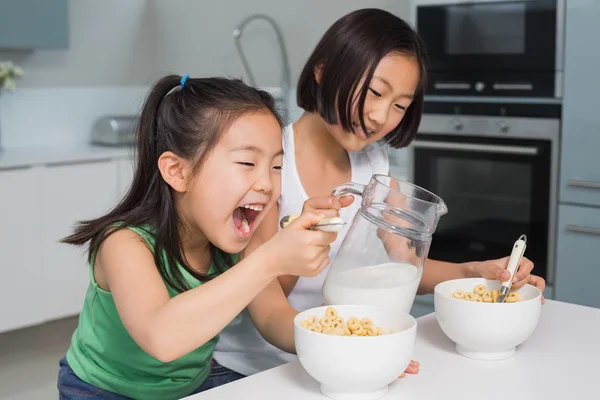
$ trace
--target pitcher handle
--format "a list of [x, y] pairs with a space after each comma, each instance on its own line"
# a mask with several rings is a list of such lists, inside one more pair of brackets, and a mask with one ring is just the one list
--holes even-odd
[[344, 183], [338, 186], [332, 191], [331, 195], [337, 199], [351, 194], [357, 196], [362, 196], [365, 189], [365, 185], [360, 184], [352, 182]]

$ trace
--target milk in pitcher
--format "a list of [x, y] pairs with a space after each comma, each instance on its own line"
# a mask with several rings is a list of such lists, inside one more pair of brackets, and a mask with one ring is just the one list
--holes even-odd
[[418, 268], [413, 265], [405, 263], [387, 263], [379, 265], [356, 268], [338, 273], [325, 283], [323, 290], [323, 294], [326, 304], [334, 305], [339, 304], [381, 306], [408, 313], [412, 306], [420, 282], [421, 274]]

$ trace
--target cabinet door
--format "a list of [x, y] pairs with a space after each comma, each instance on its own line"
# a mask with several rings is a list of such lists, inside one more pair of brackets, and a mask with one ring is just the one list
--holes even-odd
[[86, 247], [77, 247], [59, 243], [60, 240], [71, 233], [77, 221], [99, 217], [113, 206], [117, 197], [117, 163], [110, 159], [100, 161], [50, 165], [43, 168], [42, 191], [43, 217], [42, 232], [45, 282], [48, 289], [46, 308], [49, 320], [78, 314], [81, 310], [90, 279]]
[[2, 0], [0, 4], [0, 48], [43, 49], [67, 49], [69, 44], [69, 23], [68, 0]]
[[600, 81], [597, 77], [600, 66], [600, 55], [590, 50], [589, 39], [600, 32], [600, 1], [567, 1], [565, 47], [565, 70], [562, 139], [562, 151], [560, 187], [560, 200], [565, 202], [600, 206], [600, 160], [598, 153], [600, 146], [600, 116], [597, 105], [598, 94], [600, 90]]
[[555, 287], [555, 296], [557, 300], [600, 308], [600, 292], [598, 288], [600, 281], [600, 259], [597, 254], [600, 247], [600, 208], [594, 208], [563, 205], [559, 207], [559, 225], [557, 255], [557, 269]]
[[38, 189], [37, 170], [30, 168], [0, 169], [0, 265], [2, 276], [0, 280], [0, 332], [11, 330], [42, 322], [44, 318], [44, 312], [45, 296], [44, 292], [45, 284], [42, 274], [41, 255], [38, 250], [40, 246], [40, 214], [37, 204], [38, 198], [37, 187]]

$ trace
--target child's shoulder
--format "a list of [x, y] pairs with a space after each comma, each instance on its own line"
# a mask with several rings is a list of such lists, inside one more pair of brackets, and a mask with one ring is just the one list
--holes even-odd
[[154, 244], [154, 235], [152, 231], [146, 227], [126, 226], [114, 225], [105, 232], [105, 236], [97, 251], [96, 258], [115, 258], [128, 256], [127, 253], [140, 254], [147, 254], [148, 251], [153, 252]]

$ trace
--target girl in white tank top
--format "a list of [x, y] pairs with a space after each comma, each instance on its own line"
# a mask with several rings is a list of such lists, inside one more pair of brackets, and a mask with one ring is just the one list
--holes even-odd
[[[388, 174], [389, 166], [386, 152], [379, 143], [384, 142], [395, 149], [407, 146], [416, 136], [423, 108], [424, 89], [426, 85], [426, 65], [423, 44], [415, 31], [403, 20], [383, 10], [366, 9], [353, 12], [336, 21], [324, 35], [309, 58], [300, 76], [297, 91], [298, 105], [306, 111], [294, 125], [285, 128], [283, 138], [284, 154], [281, 197], [279, 203], [279, 219], [285, 215], [301, 213], [303, 203], [308, 197], [327, 196], [339, 184], [350, 181], [367, 184], [372, 174]], [[214, 356], [221, 383], [265, 370], [296, 359], [294, 355], [285, 353], [268, 344], [258, 333], [247, 313], [243, 312], [222, 332]], [[506, 279], [507, 257], [499, 260], [458, 264], [427, 260], [419, 287], [419, 294], [431, 293], [437, 283], [449, 279], [480, 276], [490, 279]], [[323, 304], [322, 287], [328, 267], [314, 278], [280, 277], [280, 281], [293, 307], [300, 311]], [[523, 257], [514, 287], [529, 283], [544, 289], [544, 279], [529, 274], [534, 264]], [[339, 211], [343, 219], [350, 222], [359, 208], [359, 201]], [[342, 230], [331, 247], [330, 260], [334, 258], [347, 232]], [[411, 363], [406, 372], [418, 373], [418, 363]], [[226, 369], [232, 370], [230, 379], [226, 375]], [[260, 228], [268, 229], [264, 221]], [[270, 234], [278, 229], [272, 226]]]

